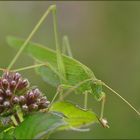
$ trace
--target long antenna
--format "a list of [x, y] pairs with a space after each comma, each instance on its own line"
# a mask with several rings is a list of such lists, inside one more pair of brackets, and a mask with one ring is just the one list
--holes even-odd
[[134, 110], [140, 117], [140, 112], [139, 111], [134, 108], [136, 107], [134, 107], [125, 99], [115, 91], [110, 87], [104, 83], [103, 84], [103, 85], [115, 94], [120, 98], [131, 108], [133, 109], [131, 110]]

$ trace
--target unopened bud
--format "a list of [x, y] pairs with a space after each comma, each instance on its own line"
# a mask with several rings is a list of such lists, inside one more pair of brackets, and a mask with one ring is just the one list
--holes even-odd
[[10, 102], [8, 101], [4, 101], [3, 105], [5, 106], [3, 107], [7, 107], [5, 108], [10, 107]]
[[7, 79], [3, 79], [2, 82], [2, 84], [3, 88], [7, 88], [9, 84]]
[[34, 95], [35, 97], [39, 97], [41, 94], [40, 90], [37, 88], [35, 89], [34, 90]]
[[38, 109], [38, 105], [36, 104], [31, 104], [29, 107], [30, 110], [33, 111], [37, 110]]
[[14, 78], [17, 82], [21, 76], [19, 73], [15, 73]]
[[19, 99], [19, 101], [21, 104], [25, 104], [26, 102], [26, 98], [24, 96], [20, 96]]
[[28, 106], [25, 104], [26, 105], [22, 105], [22, 110], [26, 112], [27, 110], [28, 112]]
[[3, 97], [0, 97], [0, 103], [4, 102], [3, 101]]
[[29, 83], [27, 79], [24, 79], [22, 82], [22, 86], [25, 87], [29, 85]]
[[11, 97], [12, 95], [12, 94], [11, 90], [7, 89], [9, 90], [6, 90], [5, 94], [6, 92], [6, 96]]
[[19, 102], [19, 98], [15, 96], [13, 99], [13, 103], [16, 104], [20, 103]]
[[0, 89], [0, 95], [2, 95], [4, 93], [2, 89]]
[[13, 80], [13, 82], [12, 80], [10, 85], [13, 87], [17, 86], [16, 85], [16, 81]]

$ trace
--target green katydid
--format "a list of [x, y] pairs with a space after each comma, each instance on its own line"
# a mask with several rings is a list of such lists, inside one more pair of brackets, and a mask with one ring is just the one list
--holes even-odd
[[[59, 87], [68, 88], [68, 91], [64, 92], [66, 93], [61, 96], [63, 98], [73, 91], [74, 91], [81, 94], [85, 94], [85, 108], [87, 108], [87, 99], [88, 93], [93, 94], [94, 98], [100, 101], [102, 100], [102, 106], [100, 119], [102, 120], [105, 100], [105, 94], [102, 90], [102, 86], [105, 86], [119, 97], [126, 103], [139, 115], [140, 115], [140, 113], [127, 101], [116, 92], [100, 80], [97, 79], [94, 74], [89, 68], [73, 58], [72, 57], [72, 53], [71, 53], [67, 37], [64, 37], [63, 43], [66, 48], [67, 48], [68, 56], [63, 54], [62, 54], [58, 40], [56, 17], [56, 7], [57, 6], [53, 5], [48, 8], [48, 9], [43, 16], [39, 22], [35, 27], [29, 36], [25, 41], [21, 39], [19, 39], [12, 37], [8, 38], [8, 43], [13, 47], [17, 48], [21, 46], [17, 54], [12, 61], [8, 68], [8, 70], [10, 70], [16, 61], [17, 59], [24, 50], [30, 54], [39, 64], [37, 64], [30, 66], [18, 69], [12, 70], [15, 71], [19, 71], [27, 69], [36, 68], [37, 68], [37, 72], [41, 74], [46, 81], [46, 74], [48, 79], [52, 77], [49, 77], [51, 72], [51, 76], [54, 76], [55, 81], [53, 81], [52, 85], [59, 86]], [[40, 26], [41, 24], [50, 12], [54, 13], [53, 14], [54, 31], [55, 35], [56, 51], [50, 49], [41, 45], [29, 42], [34, 34]], [[52, 103], [53, 102], [59, 92], [57, 92], [53, 99]]]

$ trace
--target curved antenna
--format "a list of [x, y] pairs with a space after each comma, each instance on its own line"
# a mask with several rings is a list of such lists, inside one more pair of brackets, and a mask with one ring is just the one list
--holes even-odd
[[115, 94], [120, 98], [131, 108], [133, 109], [131, 110], [134, 110], [140, 117], [140, 112], [139, 111], [134, 108], [136, 107], [134, 107], [125, 99], [119, 94], [110, 87], [104, 83], [102, 82], [104, 86], [114, 93]]

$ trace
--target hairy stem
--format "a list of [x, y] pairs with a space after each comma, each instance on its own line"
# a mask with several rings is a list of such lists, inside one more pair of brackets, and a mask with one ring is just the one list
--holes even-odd
[[26, 46], [33, 36], [43, 22], [54, 7], [54, 5], [52, 5], [52, 7], [51, 5], [43, 15], [39, 21], [33, 29], [31, 33], [30, 33], [28, 37], [23, 44], [15, 56], [12, 60], [8, 67], [8, 70], [10, 70], [20, 55]]
[[103, 84], [103, 85], [115, 94], [120, 98], [131, 108], [133, 109], [131, 110], [134, 110], [140, 117], [140, 112], [135, 109], [129, 102], [120, 95], [110, 87], [104, 83]]

